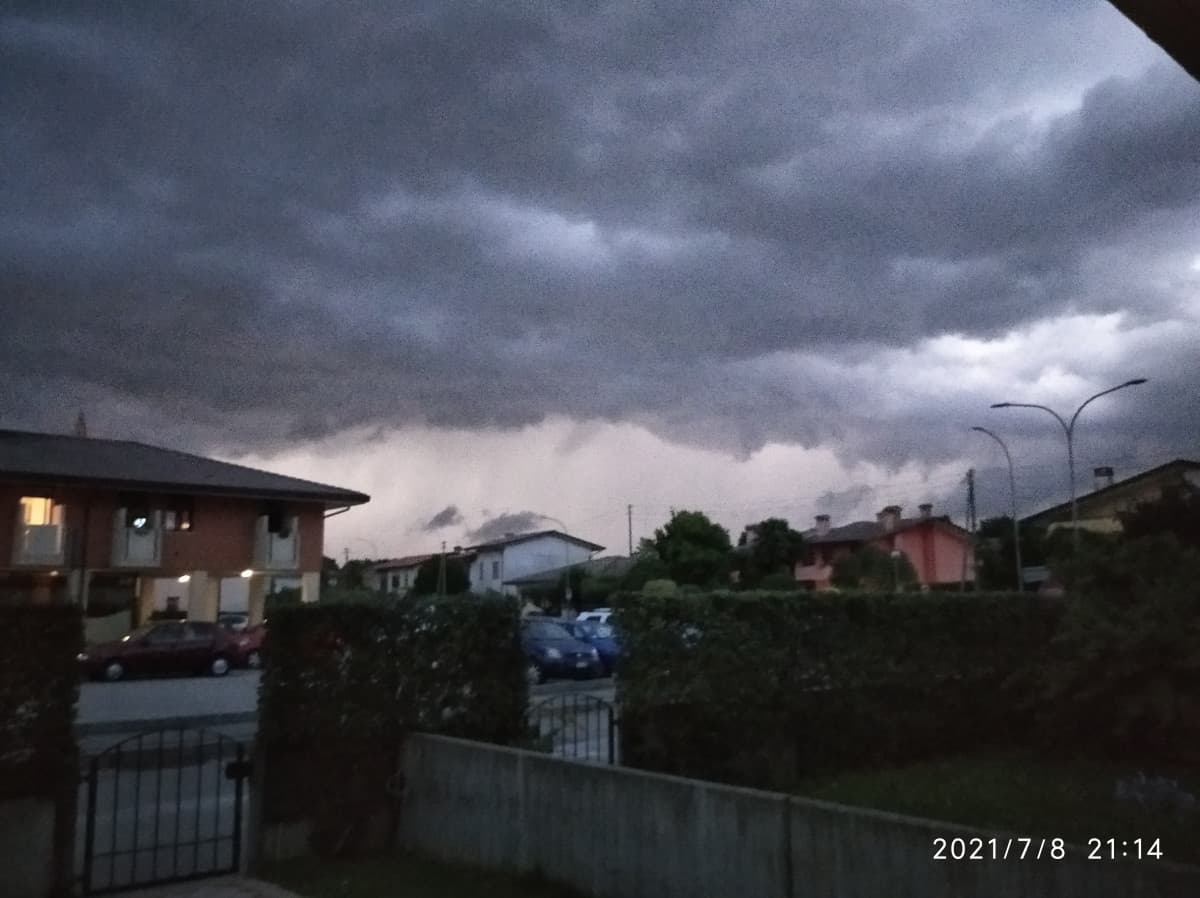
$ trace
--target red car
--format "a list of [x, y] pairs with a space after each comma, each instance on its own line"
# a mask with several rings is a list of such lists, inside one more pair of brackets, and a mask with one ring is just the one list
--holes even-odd
[[84, 672], [91, 677], [113, 681], [136, 675], [172, 674], [224, 676], [239, 657], [239, 650], [232, 635], [215, 623], [180, 621], [162, 621], [139, 628], [118, 640], [89, 647], [77, 657]]
[[230, 633], [236, 647], [237, 654], [234, 662], [239, 666], [255, 669], [261, 669], [263, 662], [262, 652], [267, 633], [264, 620], [262, 624]]

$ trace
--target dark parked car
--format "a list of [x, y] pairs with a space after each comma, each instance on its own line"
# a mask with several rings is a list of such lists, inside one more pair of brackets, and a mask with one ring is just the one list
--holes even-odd
[[574, 637], [558, 623], [547, 619], [531, 618], [521, 622], [521, 644], [527, 660], [526, 674], [531, 683], [540, 683], [551, 677], [574, 677], [589, 678], [603, 675], [603, 667], [596, 649]]
[[560, 625], [575, 638], [592, 646], [598, 653], [605, 675], [611, 676], [615, 668], [620, 652], [620, 646], [612, 625], [594, 620], [583, 620], [577, 619], [573, 621], [559, 621]]
[[236, 660], [238, 652], [233, 635], [215, 623], [179, 621], [169, 621], [149, 624], [130, 633], [119, 640], [90, 646], [78, 658], [86, 675], [112, 681], [136, 675], [171, 674], [224, 676]]

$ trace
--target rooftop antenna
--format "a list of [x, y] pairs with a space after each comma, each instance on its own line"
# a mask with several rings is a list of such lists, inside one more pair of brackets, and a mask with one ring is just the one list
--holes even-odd
[[88, 436], [87, 427], [84, 411], [80, 410], [77, 417], [74, 427], [74, 437], [85, 438]]

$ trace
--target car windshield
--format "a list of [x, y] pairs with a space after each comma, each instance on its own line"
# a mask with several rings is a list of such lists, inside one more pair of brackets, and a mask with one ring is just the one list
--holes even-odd
[[546, 621], [531, 621], [526, 624], [526, 635], [536, 639], [568, 639], [572, 638], [570, 633], [560, 625]]

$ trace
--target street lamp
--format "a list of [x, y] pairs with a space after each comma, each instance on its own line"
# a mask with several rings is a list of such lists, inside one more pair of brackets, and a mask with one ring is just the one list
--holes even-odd
[[1017, 514], [1017, 505], [1014, 468], [1010, 452], [1002, 439], [990, 430], [980, 426], [973, 426], [971, 430], [985, 434], [998, 442], [1004, 452], [1008, 466], [1010, 485], [1011, 515], [1013, 524], [1017, 582], [1017, 592], [1023, 592], [1023, 570], [1021, 558], [1021, 554], [1019, 524]]
[[1081, 412], [1089, 404], [1096, 399], [1124, 388], [1143, 384], [1147, 382], [1147, 378], [1136, 378], [1097, 393], [1086, 400], [1076, 409], [1069, 422], [1052, 409], [1039, 404], [1008, 402], [993, 403], [990, 408], [1008, 408], [1012, 407], [1040, 409], [1049, 413], [1063, 426], [1067, 440], [1068, 463], [1070, 482], [1070, 495], [1073, 551], [1077, 553], [1079, 545], [1078, 522], [1074, 465], [1073, 442], [1074, 427]]

